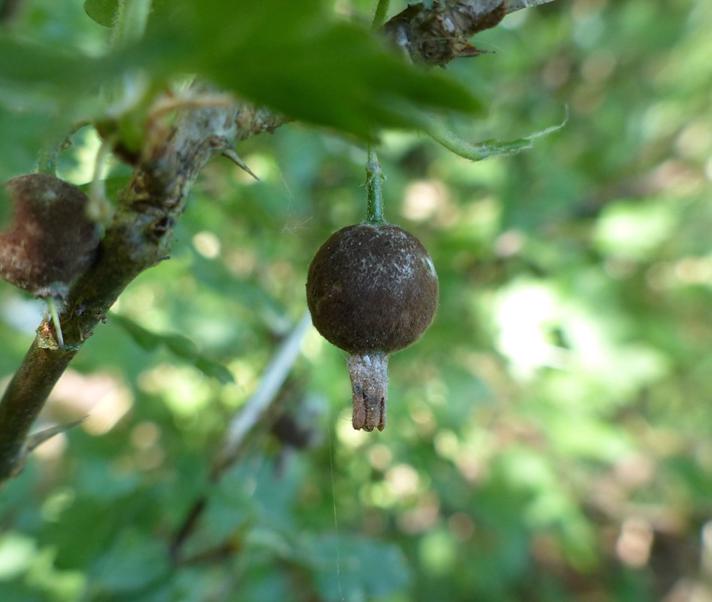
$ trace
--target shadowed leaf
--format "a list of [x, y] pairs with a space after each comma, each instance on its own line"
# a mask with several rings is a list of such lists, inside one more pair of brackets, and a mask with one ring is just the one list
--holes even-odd
[[118, 0], [85, 0], [84, 5], [84, 9], [88, 16], [97, 23], [106, 27], [111, 27], [113, 24], [115, 14], [118, 8]]
[[112, 313], [112, 321], [123, 329], [134, 341], [140, 347], [147, 351], [154, 351], [160, 348], [165, 348], [175, 355], [191, 364], [206, 375], [217, 380], [223, 384], [234, 383], [234, 378], [229, 370], [225, 366], [214, 360], [203, 355], [193, 341], [181, 335], [157, 333], [144, 328], [129, 318]]

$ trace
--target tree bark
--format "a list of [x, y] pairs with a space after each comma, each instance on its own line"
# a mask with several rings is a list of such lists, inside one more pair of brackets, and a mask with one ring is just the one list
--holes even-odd
[[384, 26], [385, 34], [416, 63], [444, 66], [455, 58], [477, 56], [483, 52], [469, 42], [469, 38], [481, 31], [494, 27], [508, 14], [515, 11], [548, 3], [554, 0], [436, 0], [429, 8], [422, 4], [409, 5], [406, 9], [389, 20]]

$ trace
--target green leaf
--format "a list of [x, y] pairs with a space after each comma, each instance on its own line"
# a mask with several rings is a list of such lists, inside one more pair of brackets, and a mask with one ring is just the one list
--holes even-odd
[[320, 596], [326, 601], [353, 600], [369, 600], [378, 597], [396, 594], [407, 587], [411, 578], [409, 569], [399, 548], [393, 545], [384, 544], [367, 538], [351, 536], [322, 535], [315, 538], [308, 543], [307, 557], [312, 560], [315, 571], [315, 580]]
[[472, 143], [461, 138], [441, 121], [431, 116], [423, 120], [422, 125], [425, 132], [434, 140], [452, 152], [464, 158], [474, 161], [480, 161], [492, 157], [513, 155], [532, 148], [536, 139], [553, 133], [563, 128], [568, 120], [568, 108], [565, 117], [560, 124], [554, 125], [517, 139], [509, 141], [487, 140], [476, 143]]
[[405, 128], [416, 127], [420, 110], [455, 110], [472, 114], [482, 111], [482, 104], [464, 87], [442, 73], [424, 70], [409, 64], [396, 52], [388, 48], [382, 38], [362, 26], [336, 19], [321, 1], [286, 3], [279, 0], [267, 0], [257, 3], [242, 1], [227, 3], [216, 0], [208, 0], [202, 3], [182, 2], [171, 20], [173, 46], [183, 55], [180, 61], [223, 87], [300, 120], [332, 128], [364, 138], [372, 136], [378, 129], [390, 127]]
[[113, 27], [114, 17], [118, 8], [118, 0], [85, 0], [84, 5], [84, 9], [88, 16], [100, 25], [107, 27]]
[[204, 374], [209, 377], [216, 379], [222, 384], [229, 384], [234, 383], [234, 378], [229, 370], [224, 366], [214, 361], [197, 355], [193, 360], [193, 365]]
[[[441, 72], [427, 71], [408, 63], [377, 34], [360, 25], [337, 19], [323, 0], [294, 3], [271, 0], [255, 3], [244, 0], [230, 3], [208, 0], [198, 4], [184, 0], [162, 10], [141, 42], [94, 58], [77, 51], [65, 50], [7, 36], [0, 37], [0, 83], [12, 84], [28, 91], [38, 86], [61, 99], [74, 99], [123, 74], [140, 69], [149, 74], [156, 90], [164, 80], [191, 72], [243, 97], [299, 120], [370, 140], [383, 128], [416, 128], [424, 111], [456, 111], [472, 114], [482, 112], [483, 104], [465, 87]], [[108, 9], [99, 17], [106, 23]]]
[[93, 578], [92, 584], [94, 588], [115, 594], [121, 593], [126, 594], [163, 581], [169, 577], [169, 568], [167, 555], [164, 546], [160, 540], [150, 534], [142, 533], [135, 529], [121, 531], [109, 549], [102, 555], [92, 568]]
[[222, 384], [234, 383], [234, 378], [232, 374], [225, 366], [201, 353], [193, 341], [183, 335], [158, 333], [150, 331], [127, 317], [112, 313], [112, 321], [121, 327], [134, 341], [140, 347], [147, 351], [154, 351], [162, 347], [167, 349], [176, 356], [190, 363], [207, 376], [214, 378]]
[[35, 89], [39, 87], [43, 89], [49, 88], [58, 91], [63, 91], [63, 96], [76, 95], [82, 91], [76, 87], [87, 87], [96, 82], [102, 77], [99, 61], [74, 50], [55, 47], [6, 35], [0, 34], [0, 83], [22, 85]]
[[135, 343], [145, 351], [154, 351], [163, 345], [163, 338], [159, 335], [153, 333], [142, 327], [135, 322], [117, 314], [112, 314], [112, 321], [122, 327], [131, 337]]

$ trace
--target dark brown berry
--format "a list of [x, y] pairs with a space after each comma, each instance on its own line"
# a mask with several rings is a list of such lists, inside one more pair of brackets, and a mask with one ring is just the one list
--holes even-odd
[[437, 307], [438, 281], [432, 260], [419, 240], [398, 226], [361, 224], [347, 227], [333, 234], [317, 252], [310, 266], [307, 283], [307, 300], [315, 327], [328, 341], [350, 353], [348, 364], [352, 382], [354, 408], [353, 421], [354, 429], [384, 429], [387, 392], [387, 370], [388, 354], [403, 348], [416, 341], [431, 323]]
[[93, 260], [100, 240], [100, 228], [86, 216], [88, 197], [78, 188], [51, 175], [37, 173], [16, 177], [7, 182], [6, 189], [13, 206], [13, 217], [10, 226], [0, 234], [0, 274], [4, 279], [36, 296], [61, 298], [65, 297], [72, 282], [87, 269]]

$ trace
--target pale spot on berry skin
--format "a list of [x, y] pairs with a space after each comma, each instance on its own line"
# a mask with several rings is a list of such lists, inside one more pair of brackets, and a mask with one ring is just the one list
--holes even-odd
[[426, 256], [421, 257], [422, 260], [426, 265], [430, 274], [433, 278], [437, 278], [437, 276], [435, 268], [433, 263], [430, 257]]
[[55, 191], [54, 191], [50, 189], [46, 189], [42, 195], [42, 200], [49, 204], [50, 204], [57, 200], [58, 196]]

